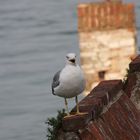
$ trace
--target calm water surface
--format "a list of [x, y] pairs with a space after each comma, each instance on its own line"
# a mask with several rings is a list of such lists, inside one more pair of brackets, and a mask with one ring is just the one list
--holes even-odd
[[[63, 67], [65, 63], [64, 59], [67, 52], [76, 52], [79, 56], [78, 42], [76, 9], [77, 3], [86, 1], [88, 0], [60, 0], [59, 2], [55, 0], [0, 0], [0, 140], [45, 140], [46, 130], [46, 126], [44, 123], [47, 117], [56, 115], [57, 110], [64, 107], [63, 99], [56, 97], [51, 94], [51, 89], [50, 87], [53, 75], [55, 72]], [[140, 4], [135, 0], [136, 4], [137, 20], [137, 26], [140, 30]], [[140, 44], [140, 33], [138, 30], [138, 44]], [[70, 103], [70, 108], [74, 107], [73, 100]]]

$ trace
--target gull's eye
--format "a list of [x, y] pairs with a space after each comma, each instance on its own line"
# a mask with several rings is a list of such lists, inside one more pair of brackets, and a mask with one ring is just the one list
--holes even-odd
[[70, 59], [68, 58], [70, 57], [66, 56], [67, 59]]

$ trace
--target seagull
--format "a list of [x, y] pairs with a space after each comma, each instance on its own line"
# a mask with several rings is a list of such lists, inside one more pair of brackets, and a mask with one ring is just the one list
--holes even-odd
[[55, 95], [59, 96], [64, 98], [65, 102], [66, 112], [67, 110], [67, 115], [69, 116], [70, 114], [68, 110], [68, 105], [67, 98], [70, 98], [75, 97], [76, 106], [77, 112], [77, 114], [80, 114], [78, 103], [78, 95], [82, 93], [84, 91], [85, 87], [85, 80], [84, 75], [82, 70], [78, 64], [76, 64], [76, 54], [74, 53], [68, 53], [66, 56], [66, 64], [64, 68], [56, 73], [53, 78], [52, 87], [52, 94]]

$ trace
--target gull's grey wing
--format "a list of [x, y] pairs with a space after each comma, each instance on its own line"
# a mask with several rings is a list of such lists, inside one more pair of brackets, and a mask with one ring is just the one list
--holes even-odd
[[55, 94], [54, 92], [54, 88], [56, 88], [60, 83], [59, 79], [61, 71], [62, 70], [59, 71], [54, 75], [52, 85], [52, 93]]

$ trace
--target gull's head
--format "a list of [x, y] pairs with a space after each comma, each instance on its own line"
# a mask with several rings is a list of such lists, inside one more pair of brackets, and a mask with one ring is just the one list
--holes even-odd
[[67, 56], [66, 54], [67, 62], [71, 64], [75, 64], [76, 60], [76, 54], [74, 53], [68, 53]]

